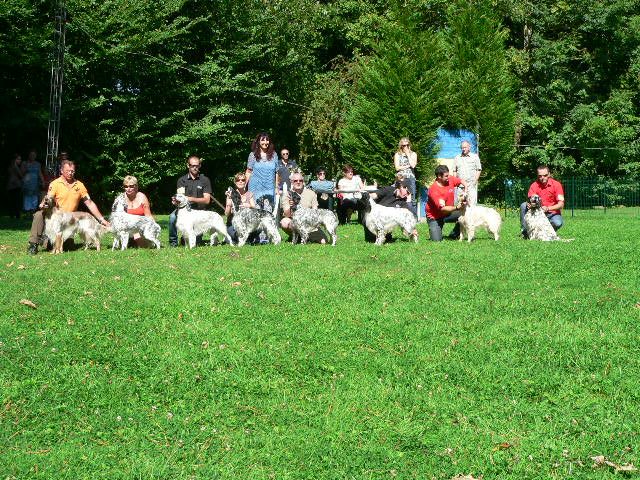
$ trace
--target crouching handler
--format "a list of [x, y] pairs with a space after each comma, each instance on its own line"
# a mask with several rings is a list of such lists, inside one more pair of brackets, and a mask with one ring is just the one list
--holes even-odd
[[29, 240], [28, 253], [33, 255], [37, 253], [38, 249], [38, 245], [46, 245], [46, 241], [53, 241], [53, 239], [46, 239], [43, 235], [45, 227], [44, 215], [42, 210], [46, 198], [53, 199], [54, 205], [63, 212], [73, 212], [77, 210], [81, 199], [91, 214], [95, 216], [99, 223], [108, 227], [111, 225], [106, 221], [96, 205], [90, 198], [87, 190], [83, 183], [75, 179], [75, 163], [71, 160], [66, 158], [61, 161], [61, 176], [51, 182], [46, 196], [38, 207], [41, 209], [34, 213]]
[[[304, 179], [302, 173], [296, 172], [291, 177], [291, 189], [282, 195], [281, 203], [283, 210], [283, 217], [280, 222], [280, 227], [290, 235], [292, 234], [292, 217], [298, 206], [299, 205], [305, 208], [314, 209], [318, 209], [318, 200], [315, 192], [310, 189], [305, 188]], [[311, 232], [308, 242], [319, 243], [325, 244], [328, 240], [325, 234], [322, 230], [318, 229]]]
[[426, 214], [429, 227], [430, 239], [433, 241], [443, 241], [443, 228], [445, 223], [457, 223], [449, 236], [452, 239], [458, 239], [460, 227], [457, 221], [460, 215], [460, 211], [458, 206], [454, 205], [454, 195], [456, 187], [461, 186], [467, 189], [467, 184], [464, 180], [450, 175], [448, 167], [444, 165], [439, 165], [435, 170], [436, 179], [429, 189], [428, 194], [428, 199], [426, 207]]

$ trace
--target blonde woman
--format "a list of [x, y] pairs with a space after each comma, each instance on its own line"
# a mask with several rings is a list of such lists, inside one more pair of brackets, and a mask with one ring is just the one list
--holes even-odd
[[[121, 201], [125, 207], [126, 213], [153, 218], [150, 208], [150, 204], [146, 195], [138, 190], [138, 179], [134, 176], [126, 175], [123, 180], [124, 193], [120, 195]], [[151, 247], [153, 245], [137, 233], [133, 234], [133, 243], [139, 247]], [[117, 197], [114, 202], [114, 206], [119, 201]]]
[[408, 137], [402, 137], [398, 144], [398, 149], [394, 156], [394, 164], [397, 176], [401, 177], [408, 182], [414, 209], [416, 206], [416, 180], [414, 170], [417, 164], [417, 153], [411, 150], [411, 143]]

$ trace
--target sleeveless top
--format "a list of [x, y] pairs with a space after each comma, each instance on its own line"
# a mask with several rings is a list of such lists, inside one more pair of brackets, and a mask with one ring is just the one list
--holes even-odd
[[397, 172], [405, 178], [414, 177], [413, 169], [411, 168], [409, 158], [406, 154], [402, 153], [403, 154], [397, 154], [398, 163], [402, 169]]
[[135, 215], [144, 216], [144, 209], [143, 205], [138, 206], [140, 207], [130, 208], [130, 207], [126, 209], [126, 212], [132, 215]]

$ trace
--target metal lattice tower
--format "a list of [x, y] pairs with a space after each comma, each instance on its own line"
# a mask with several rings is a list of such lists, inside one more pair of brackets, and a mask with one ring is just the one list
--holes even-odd
[[66, 15], [66, 4], [65, 0], [56, 0], [55, 3], [56, 14], [55, 19], [56, 22], [54, 34], [54, 48], [52, 60], [50, 94], [50, 109], [48, 129], [47, 144], [46, 169], [48, 174], [52, 176], [56, 176], [58, 171], [58, 154], [61, 110], [62, 100], [63, 74], [65, 45]]

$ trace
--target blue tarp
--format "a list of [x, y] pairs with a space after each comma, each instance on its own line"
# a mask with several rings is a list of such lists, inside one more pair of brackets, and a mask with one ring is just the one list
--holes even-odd
[[[447, 129], [439, 128], [434, 142], [437, 153], [435, 155], [436, 158], [440, 158], [451, 159], [460, 153], [460, 144], [463, 140], [467, 140], [471, 146], [471, 152], [478, 153], [478, 143], [476, 134], [469, 130], [459, 129]], [[438, 151], [437, 147], [440, 147]]]

